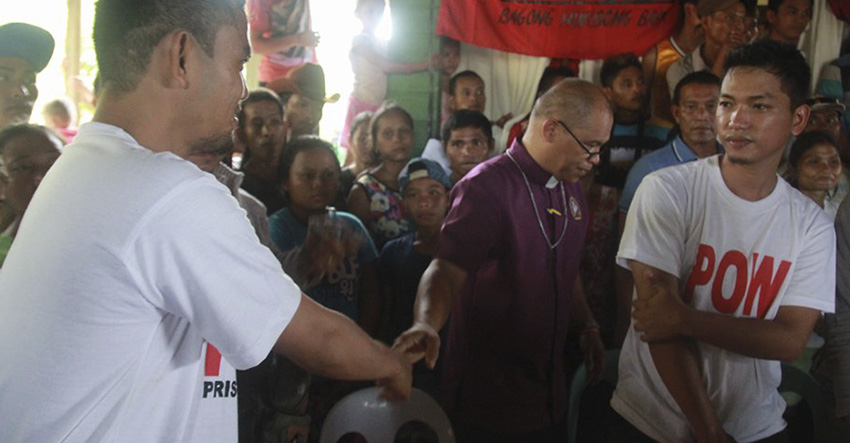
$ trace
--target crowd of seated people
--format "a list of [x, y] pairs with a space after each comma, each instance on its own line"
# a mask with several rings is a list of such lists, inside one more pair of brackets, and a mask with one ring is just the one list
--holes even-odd
[[[727, 414], [737, 406], [704, 403], [706, 391], [693, 392], [694, 380], [682, 378], [675, 372], [675, 361], [687, 366], [684, 378], [703, 368], [710, 389], [735, 389], [718, 383], [718, 367], [745, 358], [759, 368], [746, 375], [737, 365], [733, 374], [768, 378], [767, 387], [777, 376], [764, 360], [804, 361], [822, 382], [835, 423], [850, 436], [850, 278], [841, 277], [850, 249], [850, 209], [839, 210], [850, 188], [850, 123], [846, 120], [845, 90], [830, 94], [819, 84], [818, 95], [798, 97], [796, 46], [812, 15], [812, 0], [769, 0], [765, 28], [757, 34], [749, 4], [738, 0], [683, 0], [682, 17], [674, 35], [641, 56], [621, 53], [603, 61], [599, 85], [575, 79], [567, 68], [548, 68], [540, 78], [534, 108], [511, 129], [510, 146], [500, 153], [493, 139], [493, 126], [502, 127], [514, 114], [492, 120], [483, 114], [486, 102], [485, 83], [473, 70], [457, 72], [460, 43], [444, 37], [435, 64], [440, 69], [441, 129], [425, 146], [414, 146], [412, 111], [387, 100], [355, 97], [349, 111], [344, 151], [319, 135], [323, 107], [339, 98], [326, 96], [321, 65], [308, 61], [246, 93], [230, 144], [185, 158], [216, 178], [240, 204], [259, 239], [310, 299], [353, 320], [368, 335], [411, 356], [414, 385], [442, 401], [463, 441], [558, 441], [566, 433], [564, 390], [574, 369], [568, 359], [584, 362], [593, 378], [601, 372], [599, 351], [625, 347], [628, 379], [616, 388], [608, 441], [699, 440], [710, 435], [720, 441], [780, 436], [784, 422], [768, 422], [779, 406], [771, 404], [764, 429], [754, 430]], [[735, 308], [724, 313], [757, 318], [742, 328], [782, 340], [800, 352], [760, 352], [746, 340], [710, 339], [681, 325], [659, 325], [658, 306], [647, 301], [671, 292], [688, 302], [708, 281], [697, 281], [716, 262], [731, 267], [725, 256], [678, 257], [710, 246], [692, 246], [694, 230], [704, 234], [692, 195], [702, 195], [703, 187], [739, 178], [718, 211], [760, 211], [777, 186], [804, 221], [831, 233], [812, 234], [792, 225], [794, 248], [825, 248], [796, 258], [838, 263], [837, 296], [832, 289], [818, 300], [793, 300], [770, 308], [771, 300], [756, 300], [758, 316]], [[8, 25], [0, 26], [0, 107], [22, 109], [19, 116], [0, 113], [0, 274], [27, 208], [51, 165], [75, 145], [76, 120], [64, 99], [53, 100], [43, 111], [50, 128], [29, 123], [37, 90], [32, 79], [48, 62], [2, 52]], [[239, 441], [318, 441], [322, 423], [334, 403], [364, 384], [323, 379], [273, 351], [255, 368], [239, 372]], [[488, 414], [503, 404], [502, 388], [512, 395], [531, 385], [521, 404], [535, 404], [516, 418]], [[386, 68], [380, 72], [409, 73], [428, 68], [429, 62], [394, 66], [371, 48], [355, 47], [356, 55]], [[372, 21], [381, 2], [358, 1], [361, 20]], [[548, 349], [565, 355], [534, 355], [541, 334], [552, 334]], [[718, 329], [703, 305], [687, 314]], [[490, 343], [485, 333], [504, 325], [505, 343]], [[730, 278], [715, 280], [717, 289], [740, 290]], [[518, 285], [553, 285], [528, 296]], [[689, 350], [694, 360], [680, 360], [671, 351]], [[754, 60], [773, 51], [788, 59]], [[662, 301], [671, 312], [685, 312], [667, 298]], [[592, 115], [564, 108], [583, 103]], [[806, 268], [805, 283], [822, 274]], [[532, 419], [519, 419], [543, 410], [549, 415]], [[697, 346], [712, 346], [701, 361]], [[782, 114], [770, 121], [754, 113]], [[782, 94], [765, 98], [760, 87]], [[638, 410], [654, 400], [665, 406]], [[655, 426], [653, 420], [673, 420], [669, 426]], [[836, 222], [837, 255], [831, 256]], [[770, 184], [778, 169], [784, 182]], [[753, 271], [767, 260], [748, 262]], [[719, 401], [737, 398], [723, 391]], [[758, 158], [747, 147], [768, 153]], [[818, 313], [783, 310], [786, 306]]]

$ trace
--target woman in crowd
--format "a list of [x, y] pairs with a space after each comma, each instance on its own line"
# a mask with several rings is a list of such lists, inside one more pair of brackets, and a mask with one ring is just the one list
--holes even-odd
[[392, 104], [380, 107], [371, 120], [371, 132], [373, 148], [379, 156], [379, 163], [374, 167], [361, 174], [350, 191], [346, 205], [349, 211], [361, 219], [368, 229], [377, 247], [381, 248], [388, 241], [411, 231], [410, 222], [406, 219], [402, 197], [398, 190], [398, 175], [410, 159], [413, 137], [413, 120], [410, 114], [398, 105]]
[[6, 187], [6, 201], [11, 209], [14, 217], [10, 225], [0, 236], [0, 267], [2, 267], [19, 227], [22, 218], [35, 192], [48, 170], [60, 156], [60, 150], [64, 144], [55, 134], [45, 127], [25, 124], [5, 128], [0, 133], [0, 169], [7, 180]]
[[842, 164], [835, 141], [826, 133], [818, 131], [812, 131], [800, 135], [793, 144], [790, 152], [786, 174], [789, 183], [818, 204], [833, 221], [840, 203], [835, 197], [835, 192], [839, 178], [842, 172]]

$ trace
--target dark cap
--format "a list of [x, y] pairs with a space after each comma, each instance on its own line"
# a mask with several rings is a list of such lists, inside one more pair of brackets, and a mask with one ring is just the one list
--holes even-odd
[[289, 71], [285, 77], [276, 79], [267, 84], [266, 87], [281, 95], [289, 93], [296, 94], [318, 101], [332, 103], [336, 102], [339, 98], [339, 94], [335, 94], [330, 97], [326, 97], [325, 82], [325, 76], [321, 66], [313, 63], [306, 63]]
[[50, 33], [39, 27], [24, 23], [8, 23], [0, 27], [0, 57], [17, 57], [28, 61], [33, 67], [36, 72], [41, 72], [48, 63], [53, 53], [55, 42]]
[[825, 96], [816, 96], [807, 100], [806, 102], [810, 107], [812, 111], [832, 110], [838, 113], [842, 113], [846, 110], [846, 106], [837, 98]]
[[430, 178], [440, 183], [447, 189], [451, 189], [452, 184], [448, 176], [442, 166], [432, 160], [421, 158], [412, 158], [402, 170], [399, 175], [399, 188], [402, 193], [408, 184], [412, 181], [424, 178]]

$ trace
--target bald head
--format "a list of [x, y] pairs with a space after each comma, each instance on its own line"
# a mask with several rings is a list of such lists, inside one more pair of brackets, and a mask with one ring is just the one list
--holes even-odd
[[537, 100], [531, 112], [531, 120], [544, 120], [548, 118], [559, 119], [571, 127], [580, 128], [586, 127], [590, 116], [603, 112], [612, 113], [612, 108], [602, 89], [598, 86], [590, 82], [575, 78], [568, 78], [558, 83]]
[[587, 174], [599, 160], [598, 154], [609, 138], [613, 122], [613, 112], [611, 106], [601, 88], [589, 82], [572, 78], [561, 81], [538, 99], [532, 111], [528, 129], [523, 137], [522, 142], [531, 157], [545, 170], [561, 181], [575, 182]]

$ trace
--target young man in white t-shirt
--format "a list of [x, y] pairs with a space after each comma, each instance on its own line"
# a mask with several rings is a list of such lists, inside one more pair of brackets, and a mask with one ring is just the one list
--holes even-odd
[[718, 110], [717, 133], [727, 153], [658, 171], [643, 179], [629, 213], [618, 256], [618, 264], [630, 267], [635, 278], [634, 329], [628, 333], [620, 358], [618, 384], [611, 403], [622, 419], [610, 427], [610, 441], [761, 441], [785, 441], [784, 401], [776, 390], [782, 377], [779, 360], [792, 361], [800, 354], [821, 311], [833, 311], [835, 243], [833, 227], [819, 208], [778, 178], [776, 171], [788, 139], [804, 129], [810, 111], [804, 102], [811, 72], [795, 47], [764, 41], [736, 48], [728, 56]]
[[[93, 122], [83, 126], [66, 160], [57, 162], [34, 195], [0, 275], [0, 440], [4, 442], [235, 442], [237, 424], [233, 370], [256, 366], [274, 349], [311, 372], [332, 378], [380, 380], [389, 398], [403, 398], [410, 392], [410, 367], [405, 357], [372, 340], [349, 320], [315, 304], [285, 275], [273, 254], [260, 244], [253, 229], [227, 188], [186, 159], [195, 156], [221, 153], [235, 127], [238, 102], [247, 95], [241, 70], [250, 53], [243, 5], [234, 0], [102, 0], [97, 3], [94, 32], [102, 88]], [[338, 258], [330, 254], [315, 261], [335, 268]]]

